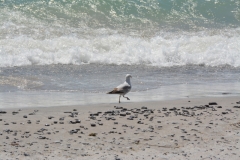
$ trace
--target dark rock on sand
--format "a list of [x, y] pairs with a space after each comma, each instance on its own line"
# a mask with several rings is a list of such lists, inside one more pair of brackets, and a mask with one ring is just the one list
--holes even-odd
[[240, 108], [240, 106], [235, 106], [232, 108]]
[[4, 111], [0, 111], [0, 114], [6, 114], [8, 112]]
[[217, 103], [215, 102], [209, 102], [209, 105], [217, 105]]

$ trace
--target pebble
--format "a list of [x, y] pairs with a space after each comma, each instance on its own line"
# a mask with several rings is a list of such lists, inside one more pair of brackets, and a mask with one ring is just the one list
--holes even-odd
[[142, 105], [141, 109], [147, 109], [147, 107], [143, 106]]
[[240, 108], [240, 106], [235, 106], [232, 108]]
[[92, 123], [91, 124], [92, 127], [96, 127], [96, 124]]
[[123, 107], [115, 106], [113, 107], [116, 109], [123, 109]]
[[96, 133], [90, 133], [89, 136], [96, 136], [98, 134]]
[[70, 134], [78, 133], [79, 129], [77, 129], [69, 131]]
[[126, 113], [120, 113], [120, 116], [126, 116]]
[[139, 124], [144, 124], [144, 122], [140, 121], [136, 122]]
[[29, 154], [25, 153], [24, 152], [24, 156], [31, 156]]
[[1, 109], [0, 114], [6, 114], [8, 112], [4, 111], [2, 111]]
[[217, 105], [217, 103], [215, 102], [209, 102], [209, 105]]
[[77, 123], [81, 123], [81, 120], [77, 119], [74, 121]]
[[13, 110], [12, 115], [15, 115], [19, 113], [19, 112], [14, 111]]

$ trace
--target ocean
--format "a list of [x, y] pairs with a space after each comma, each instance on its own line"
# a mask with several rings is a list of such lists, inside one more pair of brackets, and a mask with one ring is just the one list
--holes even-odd
[[0, 108], [37, 107], [62, 106], [101, 103], [111, 103], [118, 102], [118, 96], [104, 94], [124, 81], [126, 73], [132, 75], [132, 90], [128, 95], [131, 100], [130, 102], [174, 99], [190, 97], [219, 96], [239, 96], [240, 90], [240, 83], [239, 79], [240, 67], [240, 0], [234, 0], [117, 0], [14, 0], [0, 0]]

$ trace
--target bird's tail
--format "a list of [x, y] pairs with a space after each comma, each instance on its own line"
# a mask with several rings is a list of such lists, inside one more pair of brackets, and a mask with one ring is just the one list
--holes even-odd
[[106, 94], [119, 94], [115, 91], [111, 91]]
[[121, 94], [123, 92], [117, 91], [117, 89], [115, 89], [111, 91], [106, 94]]
[[105, 93], [108, 94], [114, 94], [112, 92], [114, 91], [110, 91], [110, 92]]

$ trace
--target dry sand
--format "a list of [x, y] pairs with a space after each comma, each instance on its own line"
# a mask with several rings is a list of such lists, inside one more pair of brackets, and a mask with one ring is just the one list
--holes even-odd
[[155, 160], [167, 159], [171, 160], [178, 159], [227, 159], [236, 160], [240, 159], [240, 103], [240, 97], [226, 97], [218, 98], [205, 98], [173, 100], [169, 101], [147, 102], [135, 103], [105, 104], [78, 106], [52, 107], [44, 108], [2, 109], [0, 113], [0, 136], [1, 140], [0, 147], [0, 159], [69, 159], [78, 159], [82, 160], [97, 159], [125, 160], [126, 159], [157, 159]]

